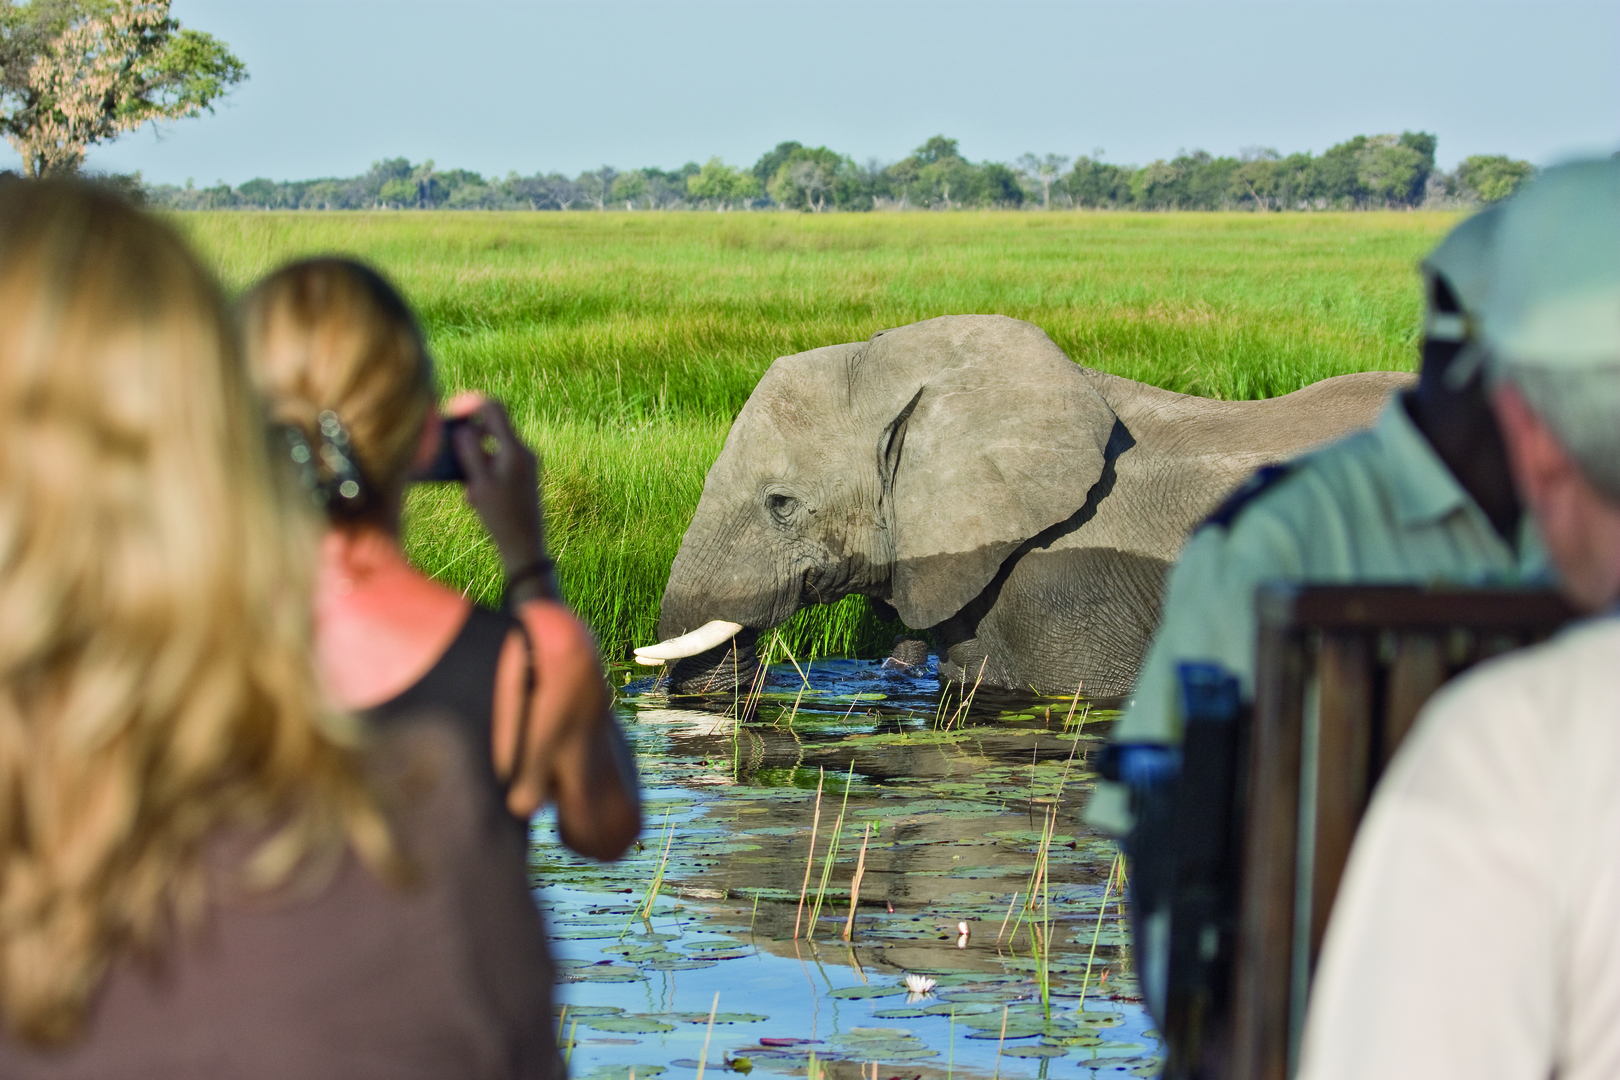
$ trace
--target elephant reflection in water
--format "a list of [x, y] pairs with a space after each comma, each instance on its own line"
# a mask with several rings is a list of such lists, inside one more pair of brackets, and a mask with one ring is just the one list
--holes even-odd
[[673, 662], [672, 684], [679, 692], [728, 691], [754, 674], [754, 638], [804, 607], [860, 593], [887, 604], [908, 627], [930, 631], [940, 649], [940, 676], [1015, 689], [1105, 697], [1128, 693], [1157, 620], [1165, 576], [1189, 531], [1252, 471], [1372, 423], [1383, 400], [1411, 377], [1387, 371], [1337, 376], [1269, 401], [1222, 401], [1183, 395], [1078, 366], [1033, 324], [1000, 316], [944, 316], [877, 334], [867, 342], [829, 346], [775, 360], [743, 408], [704, 484], [702, 497], [674, 561], [661, 605], [660, 643], [637, 650], [642, 662]]

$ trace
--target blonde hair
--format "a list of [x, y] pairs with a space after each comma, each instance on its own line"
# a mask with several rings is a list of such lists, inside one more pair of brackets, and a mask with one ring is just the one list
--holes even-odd
[[391, 495], [403, 487], [417, 452], [421, 429], [437, 398], [431, 363], [418, 326], [403, 299], [377, 272], [355, 261], [324, 257], [291, 264], [263, 279], [244, 300], [242, 310], [248, 364], [276, 422], [297, 425], [313, 443], [318, 437], [318, 416], [327, 411], [334, 413], [347, 430], [365, 480], [374, 495]]
[[109, 963], [126, 953], [158, 957], [222, 884], [204, 868], [207, 842], [225, 826], [265, 831], [266, 839], [236, 871], [253, 887], [283, 883], [295, 868], [330, 859], [348, 840], [376, 867], [393, 854], [387, 827], [362, 779], [354, 745], [358, 733], [325, 713], [310, 657], [314, 530], [270, 465], [264, 419], [241, 363], [230, 319], [217, 285], [170, 229], [101, 192], [59, 182], [0, 184], [0, 1011], [13, 1034], [40, 1045], [71, 1040]]

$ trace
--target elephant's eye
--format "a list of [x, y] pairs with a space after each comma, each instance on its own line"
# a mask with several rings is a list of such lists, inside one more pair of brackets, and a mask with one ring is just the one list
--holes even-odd
[[798, 499], [789, 495], [774, 492], [766, 497], [766, 505], [775, 520], [782, 525], [790, 522], [797, 512], [800, 504]]

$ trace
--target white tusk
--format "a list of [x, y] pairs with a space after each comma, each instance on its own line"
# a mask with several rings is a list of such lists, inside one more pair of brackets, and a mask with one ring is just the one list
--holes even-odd
[[638, 663], [651, 665], [697, 655], [732, 639], [743, 629], [741, 624], [716, 619], [686, 634], [635, 650], [635, 658]]

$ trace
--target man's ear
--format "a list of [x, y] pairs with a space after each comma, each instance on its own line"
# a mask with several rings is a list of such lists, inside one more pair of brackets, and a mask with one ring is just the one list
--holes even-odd
[[1576, 478], [1578, 470], [1551, 430], [1531, 408], [1517, 388], [1504, 381], [1492, 393], [1492, 404], [1503, 438], [1516, 489], [1524, 503], [1539, 515], [1557, 495], [1559, 488]]

